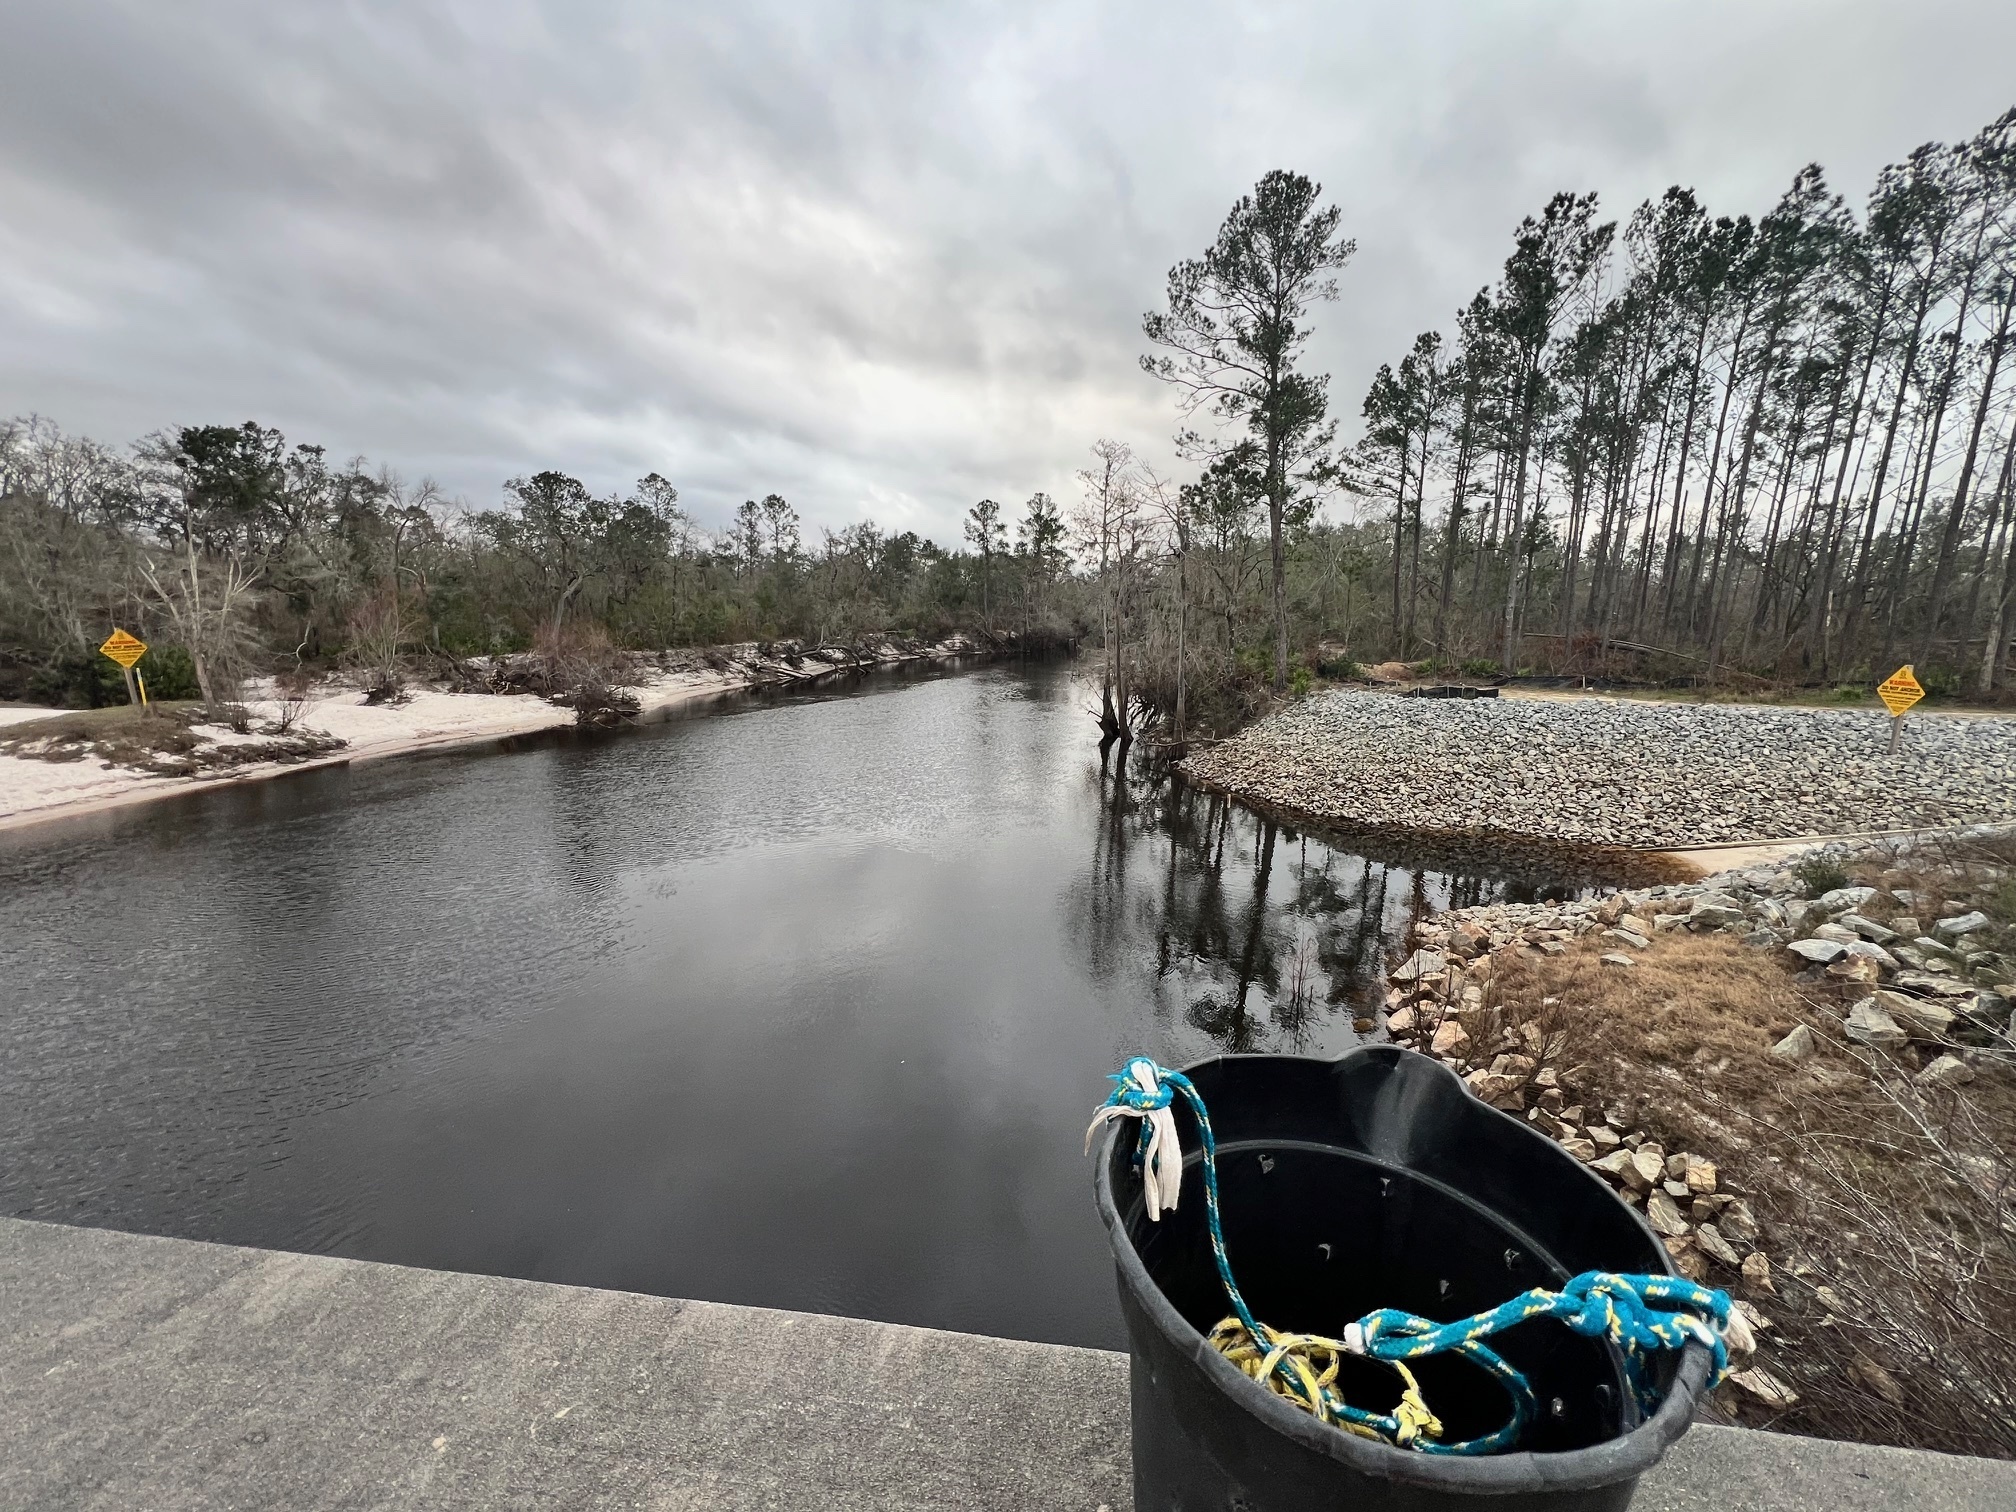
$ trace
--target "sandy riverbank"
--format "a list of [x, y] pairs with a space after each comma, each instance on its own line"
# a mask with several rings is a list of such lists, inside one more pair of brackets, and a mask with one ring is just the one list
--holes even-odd
[[[449, 693], [418, 689], [409, 701], [396, 707], [365, 705], [356, 689], [343, 688], [315, 698], [300, 718], [301, 726], [340, 737], [346, 746], [332, 755], [293, 762], [266, 762], [193, 777], [165, 777], [89, 761], [61, 763], [0, 754], [0, 830], [177, 795], [197, 787], [258, 781], [290, 772], [472, 744], [570, 726], [576, 721], [573, 711], [534, 696]], [[663, 710], [686, 701], [750, 685], [724, 674], [683, 674], [635, 690], [646, 713]], [[275, 718], [279, 707], [269, 701], [253, 700], [247, 706], [257, 719]]]
[[[298, 720], [301, 727], [340, 738], [345, 746], [329, 755], [288, 762], [263, 762], [187, 777], [155, 775], [91, 760], [53, 761], [0, 753], [0, 831], [181, 795], [195, 787], [250, 782], [314, 768], [485, 743], [574, 725], [575, 711], [530, 694], [453, 693], [419, 688], [399, 706], [369, 706], [355, 687], [333, 683], [324, 686]], [[890, 646], [872, 649], [853, 661], [757, 655], [753, 647], [715, 648], [711, 654], [682, 652], [680, 669], [652, 673], [628, 686], [647, 717], [692, 701], [765, 684], [808, 682], [845, 670], [904, 662], [950, 660], [982, 652], [981, 647], [957, 638], [926, 647]], [[0, 708], [0, 727], [61, 715], [67, 710]], [[257, 719], [274, 719], [279, 705], [255, 698], [246, 705]]]

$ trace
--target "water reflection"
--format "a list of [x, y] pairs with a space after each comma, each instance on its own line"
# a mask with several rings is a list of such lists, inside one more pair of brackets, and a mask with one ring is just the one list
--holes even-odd
[[1438, 908], [1476, 904], [1525, 888], [1476, 874], [1450, 875], [1373, 860], [1181, 780], [1144, 758], [1103, 750], [1081, 779], [1095, 797], [1100, 821], [1093, 827], [1092, 863], [1073, 899], [1074, 936], [1095, 975], [1150, 957], [1154, 963], [1152, 994], [1158, 1018], [1193, 1029], [1219, 1051], [1336, 1052], [1368, 1034], [1394, 947], [1414, 919]]

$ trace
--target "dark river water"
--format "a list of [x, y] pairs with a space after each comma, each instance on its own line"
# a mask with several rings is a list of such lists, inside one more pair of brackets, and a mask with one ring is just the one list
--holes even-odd
[[815, 693], [744, 695], [638, 730], [320, 771], [0, 836], [0, 1212], [26, 1217], [1090, 1345], [1121, 1345], [1113, 1281], [1079, 1140], [1109, 1072], [1136, 1051], [1176, 1065], [1222, 1049], [1345, 1050], [1409, 921], [1425, 907], [1497, 896], [1503, 884], [1374, 862], [1142, 769], [1101, 762], [1083, 684], [1067, 669], [996, 665], [958, 673], [884, 675]]

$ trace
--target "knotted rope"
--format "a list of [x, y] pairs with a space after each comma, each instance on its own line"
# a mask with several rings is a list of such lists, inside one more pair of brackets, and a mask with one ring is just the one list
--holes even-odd
[[[1150, 1221], [1177, 1207], [1183, 1159], [1171, 1104], [1180, 1092], [1196, 1116], [1202, 1144], [1201, 1168], [1209, 1233], [1218, 1273], [1234, 1312], [1207, 1334], [1210, 1343], [1251, 1378], [1343, 1431], [1431, 1454], [1484, 1455], [1512, 1447], [1538, 1410], [1528, 1378], [1482, 1340], [1532, 1318], [1552, 1316], [1584, 1336], [1609, 1338], [1620, 1348], [1640, 1410], [1649, 1416], [1659, 1396], [1647, 1355], [1699, 1341], [1712, 1352], [1711, 1390], [1727, 1374], [1730, 1347], [1744, 1353], [1753, 1346], [1747, 1326], [1725, 1293], [1673, 1276], [1584, 1272], [1554, 1291], [1536, 1287], [1489, 1311], [1445, 1324], [1398, 1309], [1378, 1309], [1346, 1327], [1341, 1339], [1276, 1331], [1255, 1319], [1236, 1283], [1224, 1244], [1217, 1177], [1215, 1136], [1202, 1098], [1188, 1077], [1136, 1056], [1114, 1077], [1115, 1090], [1096, 1112], [1086, 1134], [1086, 1151], [1103, 1124], [1129, 1116], [1143, 1121], [1135, 1155]], [[1443, 1425], [1428, 1407], [1406, 1362], [1442, 1352], [1460, 1353], [1501, 1382], [1512, 1403], [1509, 1421], [1490, 1434], [1454, 1443], [1441, 1442]], [[1345, 1355], [1366, 1357], [1391, 1367], [1404, 1382], [1399, 1402], [1391, 1413], [1375, 1413], [1349, 1404], [1334, 1384]]]

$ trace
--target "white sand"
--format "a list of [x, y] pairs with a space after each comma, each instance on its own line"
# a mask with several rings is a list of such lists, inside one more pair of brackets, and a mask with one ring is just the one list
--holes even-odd
[[[400, 706], [366, 706], [357, 690], [332, 687], [313, 700], [299, 719], [302, 727], [341, 736], [347, 747], [329, 756], [295, 763], [263, 763], [187, 778], [151, 776], [89, 759], [64, 763], [0, 754], [0, 830], [184, 792], [192, 785], [250, 781], [318, 766], [377, 759], [413, 751], [480, 742], [573, 724], [574, 712], [531, 695], [453, 694], [420, 690]], [[645, 712], [660, 710], [697, 698], [746, 686], [748, 678], [712, 672], [665, 674], [634, 690]], [[63, 710], [0, 710], [0, 723], [61, 714]], [[203, 725], [200, 732], [222, 744], [258, 739]], [[248, 706], [258, 718], [273, 719], [280, 711], [271, 700], [252, 700]]]
[[[300, 717], [301, 727], [342, 737], [346, 748], [326, 756], [293, 763], [269, 762], [190, 777], [160, 777], [87, 760], [64, 763], [0, 754], [0, 831], [185, 792], [192, 785], [253, 781], [314, 767], [383, 758], [413, 751], [482, 742], [573, 724], [574, 712], [532, 695], [453, 694], [420, 690], [398, 707], [365, 705], [361, 692], [342, 684], [327, 684]], [[757, 683], [817, 680], [841, 668], [810, 653], [797, 662], [760, 655], [752, 645], [710, 648], [704, 655], [725, 665], [725, 670], [699, 670], [701, 652], [680, 652], [689, 670], [656, 673], [630, 689], [645, 714]], [[929, 646], [886, 643], [871, 650], [866, 665], [961, 659], [985, 650], [961, 633]], [[272, 720], [280, 713], [269, 684], [254, 685], [248, 706], [257, 718]], [[67, 711], [11, 706], [0, 710], [0, 725], [58, 714]], [[203, 725], [200, 732], [221, 745], [261, 739]]]

